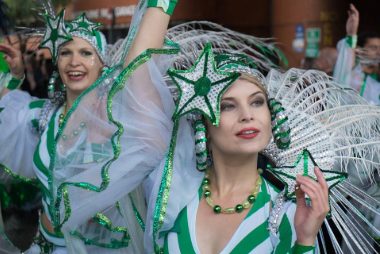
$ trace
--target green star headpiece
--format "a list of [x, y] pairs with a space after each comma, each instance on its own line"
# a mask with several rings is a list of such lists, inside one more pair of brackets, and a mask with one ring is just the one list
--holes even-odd
[[106, 63], [106, 41], [104, 35], [97, 29], [102, 25], [99, 23], [93, 22], [88, 19], [84, 13], [80, 15], [72, 21], [67, 23], [66, 26], [71, 36], [75, 36], [81, 38], [85, 40], [93, 46], [98, 54], [103, 63]]
[[169, 70], [168, 73], [178, 88], [179, 90], [179, 98], [173, 119], [178, 119], [182, 116], [188, 113], [195, 112], [202, 114], [210, 120], [212, 124], [218, 126], [220, 118], [220, 100], [223, 94], [240, 75], [237, 73], [230, 73], [221, 71], [217, 69], [213, 53], [210, 44], [207, 44], [198, 59], [196, 60], [195, 65], [188, 70]]
[[[285, 196], [291, 199], [295, 199], [295, 193], [296, 179], [297, 175], [301, 175], [310, 177], [315, 180], [318, 180], [314, 172], [314, 167], [318, 166], [311, 154], [306, 148], [299, 155], [297, 159], [292, 166], [275, 167], [268, 166], [268, 170], [278, 178], [282, 181], [285, 186]], [[330, 190], [332, 188], [347, 177], [347, 174], [338, 171], [321, 169]]]
[[62, 10], [57, 17], [52, 17], [46, 13], [45, 16], [47, 27], [43, 40], [40, 46], [48, 48], [51, 52], [53, 62], [55, 63], [57, 59], [59, 47], [65, 43], [71, 40], [73, 36], [81, 38], [85, 40], [92, 45], [98, 54], [103, 63], [107, 62], [106, 61], [106, 41], [104, 35], [97, 29], [101, 26], [100, 23], [90, 22], [84, 13], [78, 16], [77, 18], [70, 22], [64, 23], [64, 16], [65, 10]]
[[79, 31], [94, 36], [98, 29], [102, 25], [99, 23], [93, 22], [88, 19], [85, 14], [86, 13], [82, 13], [82, 14], [75, 18], [73, 21], [66, 23], [67, 28], [70, 32], [71, 33]]
[[42, 41], [39, 47], [44, 47], [49, 49], [51, 53], [53, 62], [55, 63], [57, 58], [58, 52], [58, 48], [63, 44], [73, 39], [66, 29], [64, 20], [64, 16], [65, 10], [63, 10], [55, 17], [45, 14], [46, 30]]

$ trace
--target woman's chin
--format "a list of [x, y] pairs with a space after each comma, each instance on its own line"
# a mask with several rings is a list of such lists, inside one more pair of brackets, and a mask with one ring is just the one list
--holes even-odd
[[86, 84], [80, 85], [79, 84], [77, 85], [66, 86], [66, 90], [68, 93], [75, 94], [79, 95], [80, 94], [85, 91], [88, 87], [89, 87], [91, 86]]
[[260, 149], [245, 148], [243, 149], [241, 148], [239, 149], [227, 151], [224, 153], [223, 157], [230, 158], [236, 157], [240, 158], [256, 156], [257, 154], [263, 150], [264, 149], [258, 150]]

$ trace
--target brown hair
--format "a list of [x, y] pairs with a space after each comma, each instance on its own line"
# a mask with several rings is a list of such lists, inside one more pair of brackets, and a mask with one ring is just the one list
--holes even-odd
[[244, 80], [245, 80], [256, 85], [259, 89], [263, 91], [265, 95], [267, 100], [268, 100], [268, 94], [266, 89], [264, 85], [260, 80], [252, 75], [250, 75], [247, 73], [241, 73], [239, 79]]

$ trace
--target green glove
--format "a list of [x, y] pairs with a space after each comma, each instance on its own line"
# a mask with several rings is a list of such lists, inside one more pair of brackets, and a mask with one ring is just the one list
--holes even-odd
[[9, 72], [9, 67], [7, 63], [4, 59], [4, 53], [0, 52], [0, 72], [6, 73]]
[[163, 9], [165, 13], [169, 14], [167, 15], [172, 15], [174, 11], [176, 5], [178, 1], [179, 0], [148, 0], [148, 7], [158, 7]]
[[357, 35], [349, 35], [346, 37], [346, 41], [351, 48], [356, 48], [357, 42]]
[[312, 251], [313, 251], [314, 254], [315, 246], [307, 246], [301, 245], [296, 243], [293, 247], [291, 253], [294, 254], [301, 254], [306, 253]]
[[10, 90], [14, 90], [19, 88], [22, 84], [25, 78], [25, 74], [21, 79], [16, 78], [12, 76], [12, 77], [8, 83], [4, 87]]

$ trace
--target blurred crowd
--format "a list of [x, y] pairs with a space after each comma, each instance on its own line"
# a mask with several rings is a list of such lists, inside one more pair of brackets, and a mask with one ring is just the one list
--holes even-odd
[[[342, 39], [336, 48], [332, 47], [324, 47], [320, 49], [317, 57], [313, 58], [305, 57], [300, 64], [301, 68], [306, 69], [314, 69], [322, 71], [335, 78], [338, 82], [344, 86], [355, 89], [366, 99], [373, 104], [380, 105], [380, 82], [379, 84], [380, 71], [379, 65], [380, 61], [380, 34], [375, 31], [366, 31], [365, 28], [358, 32], [359, 24], [359, 13], [353, 5], [350, 5], [346, 27], [346, 33], [347, 37]], [[19, 48], [23, 54], [24, 61], [26, 68], [26, 74], [24, 82], [21, 89], [28, 91], [31, 95], [42, 98], [47, 98], [47, 89], [49, 78], [53, 71], [53, 66], [50, 54], [48, 50], [38, 48], [41, 37], [35, 36], [29, 37], [19, 34], [0, 39], [0, 41], [5, 41]], [[367, 98], [365, 89], [369, 94], [377, 93], [376, 97]], [[6, 63], [0, 59], [0, 65]], [[0, 71], [5, 68], [7, 67], [0, 67]]]
[[[39, 48], [41, 37], [37, 36], [28, 37], [18, 34], [16, 34], [3, 39], [4, 42], [12, 45], [17, 48], [22, 52], [25, 68], [25, 79], [21, 87], [22, 90], [27, 91], [33, 96], [41, 98], [47, 98], [47, 88], [49, 79], [53, 71], [53, 66], [50, 54], [48, 50]], [[0, 69], [7, 70], [6, 64], [1, 58], [0, 65], [4, 65]]]

